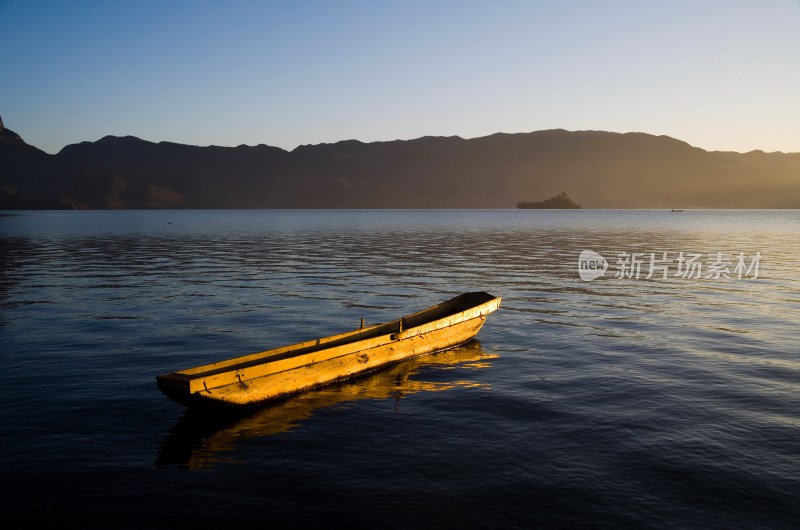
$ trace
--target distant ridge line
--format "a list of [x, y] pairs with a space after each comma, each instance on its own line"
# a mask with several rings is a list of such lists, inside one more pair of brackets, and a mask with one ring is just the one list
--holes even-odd
[[254, 146], [197, 146], [164, 141], [156, 143], [133, 136], [108, 136], [67, 146], [53, 156], [27, 144], [16, 133], [4, 127], [0, 131], [0, 209], [46, 207], [106, 209], [197, 208], [512, 208], [522, 200], [552, 197], [565, 190], [584, 208], [800, 208], [800, 154], [706, 151], [678, 139], [638, 132], [572, 131], [553, 129], [521, 133], [499, 133], [468, 139], [455, 136], [427, 136], [415, 139], [368, 142], [353, 140], [299, 146], [290, 151], [262, 144]]

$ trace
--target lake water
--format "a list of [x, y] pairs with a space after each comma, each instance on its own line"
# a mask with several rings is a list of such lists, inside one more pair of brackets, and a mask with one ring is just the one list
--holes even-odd
[[[249, 527], [448, 528], [798, 528], [800, 516], [800, 211], [424, 211], [260, 211], [12, 212], [0, 218], [0, 395], [2, 514], [10, 527], [129, 528]], [[361, 321], [384, 322], [474, 289], [504, 298], [473, 343], [454, 350], [413, 360], [359, 380], [310, 393], [247, 413], [213, 417], [190, 413], [158, 392], [155, 375], [352, 329]], [[578, 257], [586, 249], [607, 259], [606, 274], [590, 282], [579, 277]], [[689, 259], [702, 266], [700, 274], [685, 275]], [[633, 253], [642, 263], [638, 278], [628, 259]]]

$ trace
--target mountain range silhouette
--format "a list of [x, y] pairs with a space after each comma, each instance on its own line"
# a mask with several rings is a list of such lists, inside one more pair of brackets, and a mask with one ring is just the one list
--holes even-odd
[[305, 145], [290, 151], [271, 146], [203, 147], [167, 142], [154, 143], [131, 136], [107, 136], [97, 141], [68, 145], [54, 156], [28, 144], [17, 134], [0, 124], [0, 209], [313, 208], [513, 208], [521, 201], [539, 201], [565, 191], [585, 208], [800, 208], [800, 153], [729, 152], [707, 151], [669, 137], [639, 133], [551, 130], [512, 134], [499, 133], [479, 138], [435, 137], [368, 143], [350, 140], [329, 144]]

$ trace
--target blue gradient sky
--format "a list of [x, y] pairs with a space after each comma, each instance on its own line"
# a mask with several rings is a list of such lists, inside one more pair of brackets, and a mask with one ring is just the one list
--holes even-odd
[[408, 1], [186, 2], [165, 0], [120, 2], [0, 0], [0, 117], [31, 144], [53, 153], [68, 144], [114, 134], [200, 145], [266, 144], [291, 149], [299, 145], [353, 139], [367, 141], [415, 138], [426, 135], [456, 135], [469, 138], [500, 132], [524, 132], [545, 129], [635, 131], [668, 135], [709, 150], [800, 152], [800, 3], [796, 0], [625, 2]]

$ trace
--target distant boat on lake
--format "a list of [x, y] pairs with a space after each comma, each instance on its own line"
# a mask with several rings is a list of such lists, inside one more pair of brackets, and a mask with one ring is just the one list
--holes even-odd
[[570, 199], [565, 192], [561, 192], [560, 194], [539, 202], [521, 202], [517, 204], [517, 209], [580, 209], [580, 205]]

